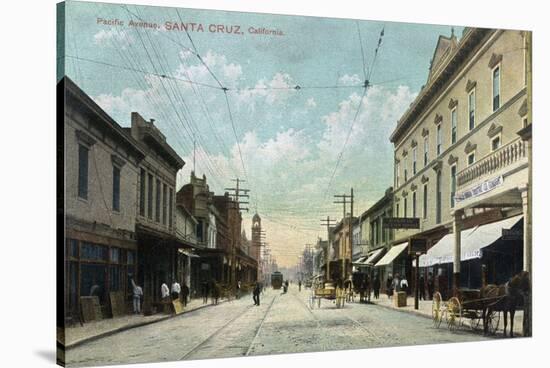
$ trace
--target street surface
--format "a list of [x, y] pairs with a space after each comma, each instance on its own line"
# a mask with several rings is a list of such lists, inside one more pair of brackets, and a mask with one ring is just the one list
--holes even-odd
[[321, 309], [309, 309], [307, 301], [311, 291], [302, 289], [300, 293], [295, 285], [291, 285], [288, 294], [269, 289], [262, 295], [260, 307], [254, 306], [251, 296], [184, 314], [175, 318], [122, 332], [70, 349], [66, 353], [67, 366], [79, 366], [121, 364], [231, 357], [254, 355], [352, 349], [408, 345], [489, 340], [488, 338], [470, 331], [451, 332], [444, 328], [434, 329], [430, 319], [408, 313], [404, 313], [379, 306], [354, 303], [346, 304], [344, 309], [337, 309], [331, 300], [322, 300]]

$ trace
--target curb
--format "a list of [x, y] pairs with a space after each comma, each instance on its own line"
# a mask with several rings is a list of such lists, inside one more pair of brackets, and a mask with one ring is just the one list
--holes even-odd
[[[389, 309], [403, 313], [408, 313], [412, 314], [432, 320], [432, 316], [429, 315], [415, 310], [409, 310], [396, 308], [391, 306], [373, 303], [370, 304]], [[514, 337], [524, 337], [522, 332], [520, 331], [514, 331]], [[509, 338], [509, 336], [504, 337], [501, 330], [498, 330], [499, 333], [494, 335], [503, 338]], [[469, 326], [470, 320], [465, 322], [468, 323], [468, 328]]]
[[[197, 307], [183, 312], [183, 313], [176, 315], [169, 315], [150, 321], [146, 321], [130, 325], [122, 326], [118, 328], [100, 333], [96, 335], [84, 338], [81, 339], [66, 345], [64, 345], [65, 351], [82, 345], [96, 340], [116, 334], [122, 332], [136, 328], [164, 321], [175, 318], [180, 317], [187, 314], [204, 308], [216, 306], [212, 304], [205, 304]], [[222, 300], [217, 304], [219, 305], [223, 303], [229, 302], [229, 300]]]
[[432, 320], [430, 319], [432, 319], [431, 315], [426, 314], [415, 310], [410, 310], [398, 308], [396, 308], [392, 306], [382, 304], [372, 303], [371, 301], [371, 304], [388, 309], [403, 313], [407, 313], [412, 314]]

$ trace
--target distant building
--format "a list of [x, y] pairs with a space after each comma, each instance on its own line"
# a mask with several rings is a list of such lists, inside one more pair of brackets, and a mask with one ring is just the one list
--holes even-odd
[[[393, 217], [393, 188], [389, 187], [385, 192], [384, 196], [359, 216], [358, 220], [360, 229], [361, 241], [363, 251], [362, 256], [357, 262], [356, 267], [367, 269], [374, 267], [390, 247], [393, 240], [393, 230], [384, 228], [383, 221], [387, 218]], [[380, 265], [375, 269], [375, 273], [379, 274], [382, 279], [397, 272], [405, 273], [404, 266], [406, 258], [390, 262], [384, 265]]]

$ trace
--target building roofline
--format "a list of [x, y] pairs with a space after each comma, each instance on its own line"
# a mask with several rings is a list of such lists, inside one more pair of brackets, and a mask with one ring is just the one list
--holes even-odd
[[440, 67], [438, 74], [433, 76], [426, 86], [423, 87], [419, 94], [399, 120], [396, 127], [390, 137], [390, 142], [395, 144], [411, 127], [417, 117], [427, 109], [438, 92], [445, 88], [449, 81], [449, 77], [459, 69], [468, 54], [481, 44], [481, 40], [486, 36], [496, 31], [495, 29], [477, 28], [469, 28], [464, 34], [453, 53], [446, 63]]
[[73, 81], [68, 76], [64, 76], [58, 83], [58, 88], [63, 88], [66, 93], [74, 96], [78, 100], [91, 112], [95, 114], [102, 119], [102, 121], [106, 123], [116, 135], [120, 138], [130, 147], [131, 147], [139, 158], [143, 159], [146, 155], [145, 151], [142, 150], [138, 142], [134, 139], [109, 115], [88, 95]]

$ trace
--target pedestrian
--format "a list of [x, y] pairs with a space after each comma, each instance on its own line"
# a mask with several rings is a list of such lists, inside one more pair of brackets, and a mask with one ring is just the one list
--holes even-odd
[[188, 299], [190, 292], [189, 288], [185, 282], [183, 282], [183, 284], [181, 288], [181, 295], [182, 303], [184, 307], [187, 305]]
[[161, 300], [163, 301], [167, 301], [169, 300], [170, 292], [168, 286], [167, 287], [166, 283], [162, 283], [161, 288]]
[[301, 288], [302, 282], [300, 281], [302, 280], [298, 281], [299, 291], [300, 292], [301, 292]]
[[203, 281], [201, 287], [201, 291], [203, 299], [203, 304], [207, 304], [208, 303], [209, 289], [209, 284], [207, 280]]
[[428, 276], [428, 294], [429, 300], [433, 300], [434, 286], [433, 274], [430, 272]]
[[176, 300], [180, 298], [179, 297], [181, 291], [181, 287], [179, 283], [175, 280], [173, 281], [171, 288], [171, 292], [172, 300]]
[[256, 281], [253, 291], [253, 297], [254, 305], [259, 306], [260, 306], [260, 298], [261, 288], [259, 283], [257, 282]]
[[386, 281], [386, 293], [388, 297], [388, 299], [391, 299], [391, 297], [393, 294], [393, 285], [392, 276], [390, 275], [388, 275], [388, 277]]
[[379, 299], [379, 295], [381, 284], [381, 282], [379, 277], [378, 274], [375, 278], [373, 286], [374, 290], [374, 297], [376, 300]]
[[132, 286], [133, 290], [133, 310], [134, 314], [140, 314], [141, 312], [141, 303], [143, 295], [143, 291], [141, 287], [135, 283], [133, 279], [131, 279]]
[[236, 299], [239, 299], [240, 298], [241, 290], [241, 283], [240, 279], [237, 283], [236, 288]]
[[406, 277], [403, 277], [400, 281], [400, 287], [401, 291], [403, 291], [408, 294], [408, 290], [409, 286]]
[[399, 274], [396, 274], [392, 282], [392, 287], [394, 291], [395, 292], [399, 292], [401, 291], [401, 287], [400, 278]]
[[212, 289], [211, 287], [212, 293], [213, 304], [217, 306], [218, 302], [221, 292], [218, 283], [214, 280], [211, 281]]
[[425, 286], [424, 277], [422, 276], [420, 276], [419, 281], [419, 286], [418, 284], [419, 292], [419, 300], [425, 300]]

